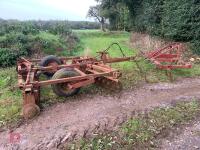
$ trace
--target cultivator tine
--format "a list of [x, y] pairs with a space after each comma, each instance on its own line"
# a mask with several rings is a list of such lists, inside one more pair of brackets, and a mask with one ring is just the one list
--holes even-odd
[[174, 79], [173, 78], [172, 70], [166, 70], [166, 75], [169, 79], [170, 82], [173, 82]]
[[[183, 46], [181, 43], [173, 43], [163, 48], [156, 50], [148, 52], [144, 54], [144, 57], [148, 59], [160, 69], [169, 70], [180, 68], [191, 68], [192, 66], [191, 64], [182, 60]], [[180, 62], [182, 63], [179, 63]]]

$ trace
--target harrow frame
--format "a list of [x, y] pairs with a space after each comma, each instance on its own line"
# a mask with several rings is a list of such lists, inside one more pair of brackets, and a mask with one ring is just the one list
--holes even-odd
[[[40, 100], [40, 87], [49, 85], [69, 82], [73, 83], [68, 85], [70, 89], [74, 89], [82, 87], [97, 82], [98, 78], [103, 77], [114, 82], [119, 82], [118, 78], [122, 75], [118, 70], [112, 68], [106, 64], [117, 62], [128, 61], [135, 58], [134, 57], [116, 58], [112, 59], [108, 59], [107, 53], [101, 52], [101, 59], [99, 60], [89, 57], [63, 57], [59, 58], [63, 64], [60, 65], [51, 63], [50, 66], [43, 67], [39, 65], [40, 59], [30, 60], [23, 58], [19, 59], [17, 63], [18, 81], [18, 87], [22, 90], [23, 96], [23, 116], [28, 119], [34, 116], [39, 113], [39, 107], [38, 107]], [[63, 68], [70, 68], [77, 72], [80, 76], [57, 79], [53, 79], [43, 80], [41, 82], [39, 76], [45, 72], [53, 71], [55, 72]]]
[[[18, 87], [22, 90], [23, 96], [23, 116], [27, 119], [31, 118], [38, 114], [39, 114], [40, 110], [39, 106], [40, 100], [40, 87], [43, 86], [51, 85], [55, 84], [68, 83], [67, 85], [69, 89], [75, 89], [89, 85], [98, 82], [99, 78], [104, 78], [108, 81], [111, 81], [117, 83], [119, 82], [119, 78], [121, 74], [119, 70], [111, 68], [108, 64], [112, 63], [128, 61], [135, 61], [139, 56], [126, 57], [122, 51], [123, 57], [117, 58], [110, 58], [108, 53], [108, 49], [104, 50], [106, 51], [99, 52], [99, 59], [92, 57], [59, 57], [61, 64], [51, 63], [47, 66], [40, 66], [41, 59], [33, 59], [31, 60], [23, 58], [19, 59], [17, 63], [18, 81]], [[186, 63], [182, 60], [182, 55], [183, 51], [182, 44], [175, 43], [160, 49], [148, 52], [141, 52], [143, 57], [149, 60], [154, 64], [160, 69], [170, 70], [178, 68], [192, 68], [192, 64]], [[80, 75], [77, 76], [58, 79], [54, 79], [40, 80], [40, 75], [46, 72], [52, 72], [54, 73], [63, 68], [68, 68], [72, 69]]]

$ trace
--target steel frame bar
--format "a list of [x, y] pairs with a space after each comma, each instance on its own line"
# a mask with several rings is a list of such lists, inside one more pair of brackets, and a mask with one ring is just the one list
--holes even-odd
[[[17, 62], [18, 80], [18, 87], [22, 90], [23, 96], [23, 111], [25, 118], [28, 111], [33, 110], [37, 112], [38, 108], [36, 104], [38, 104], [40, 99], [40, 87], [55, 84], [64, 83], [68, 83], [69, 89], [74, 89], [89, 85], [95, 82], [102, 77], [115, 82], [119, 82], [119, 78], [122, 74], [117, 70], [112, 68], [106, 64], [112, 63], [136, 60], [137, 56], [116, 58], [110, 58], [107, 52], [100, 52], [100, 59], [89, 57], [60, 57], [62, 64], [58, 65], [48, 66], [44, 67], [37, 64], [42, 60], [40, 59], [34, 59], [30, 60], [22, 58]], [[174, 43], [163, 48], [152, 51], [146, 53], [142, 52], [143, 56], [144, 57], [149, 60], [154, 64], [160, 69], [164, 69], [171, 73], [170, 70], [178, 68], [191, 68], [192, 65], [183, 61], [180, 64], [179, 62], [182, 58], [182, 45], [178, 43]], [[77, 72], [79, 76], [57, 79], [53, 79], [41, 81], [39, 79], [39, 75], [46, 72], [55, 71], [62, 69], [63, 68], [70, 68]]]
[[168, 70], [170, 69], [185, 68], [192, 68], [192, 64], [191, 64], [187, 62], [182, 61], [182, 63], [178, 63], [182, 60], [183, 47], [182, 44], [178, 43], [174, 43], [172, 44], [167, 46], [163, 48], [156, 50], [145, 53], [142, 53], [145, 55], [142, 55], [151, 61], [151, 62], [157, 66], [157, 68], [162, 69]]
[[115, 72], [115, 71], [111, 71], [109, 72], [100, 73], [96, 74], [92, 74], [84, 76], [80, 76], [65, 78], [52, 80], [42, 81], [32, 82], [31, 84], [35, 86], [36, 87], [42, 86], [46, 86], [48, 85], [62, 83], [66, 82], [70, 82], [84, 80], [91, 79], [102, 76], [111, 75], [112, 75], [113, 72]]

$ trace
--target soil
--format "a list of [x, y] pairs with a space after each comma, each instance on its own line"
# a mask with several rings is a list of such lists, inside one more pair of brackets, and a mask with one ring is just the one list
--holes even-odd
[[181, 130], [176, 133], [174, 133], [170, 136], [162, 140], [161, 141], [161, 145], [160, 149], [167, 150], [193, 150], [200, 149], [200, 119], [198, 118], [195, 122], [191, 124], [187, 127], [183, 129], [178, 129]]
[[13, 133], [20, 136], [20, 140], [13, 143], [10, 139], [9, 129], [0, 133], [0, 149], [44, 149], [56, 149], [61, 148], [62, 144], [74, 139], [86, 136], [95, 131], [115, 128], [129, 118], [135, 115], [137, 112], [150, 110], [156, 107], [164, 107], [178, 101], [186, 101], [200, 98], [200, 78], [188, 78], [186, 79], [180, 79], [173, 83], [166, 83], [146, 84], [142, 85], [136, 89], [123, 90], [119, 93], [108, 95], [94, 94], [96, 95], [86, 94], [81, 94], [75, 98], [64, 103], [59, 103], [49, 107], [40, 113], [42, 114], [34, 119], [23, 124], [14, 130]]

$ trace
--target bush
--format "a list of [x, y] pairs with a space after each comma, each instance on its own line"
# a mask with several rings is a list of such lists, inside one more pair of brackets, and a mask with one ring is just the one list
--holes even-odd
[[200, 54], [199, 44], [200, 42], [200, 25], [199, 27], [200, 19], [200, 2], [196, 0], [175, 0], [177, 1], [171, 0], [151, 0], [153, 1], [146, 0], [142, 0], [139, 8], [137, 11], [135, 18], [135, 28], [139, 30], [140, 31], [144, 32], [144, 31], [152, 35], [155, 35], [174, 40], [174, 41], [189, 42], [191, 43], [193, 52], [199, 54]]
[[193, 40], [190, 45], [191, 48], [194, 53], [200, 55], [200, 40]]
[[34, 55], [45, 55], [43, 54], [52, 55], [74, 55], [76, 49], [80, 50], [80, 41], [77, 36], [73, 34], [69, 26], [69, 22], [65, 21], [30, 21], [24, 22], [9, 20], [11, 21], [0, 20], [0, 41], [1, 55], [1, 60], [6, 60], [3, 62], [1, 62], [0, 66], [4, 67], [13, 65], [18, 57], [23, 56], [21, 55], [30, 57]]
[[0, 48], [0, 67], [6, 67], [11, 66], [15, 64], [16, 64], [17, 59], [21, 56], [25, 55], [26, 54], [25, 52], [13, 50], [5, 48]]
[[31, 57], [33, 55], [39, 55], [43, 54], [52, 55], [60, 55], [65, 56], [74, 55], [83, 47], [81, 47], [79, 38], [74, 34], [72, 33], [68, 35], [54, 35], [47, 32], [40, 32], [39, 34], [33, 35], [28, 34], [28, 35], [22, 33], [16, 32], [12, 32], [10, 33], [5, 35], [0, 38], [1, 58], [1, 62], [0, 66], [3, 67], [11, 66], [15, 64], [17, 59], [21, 56], [27, 56]]

